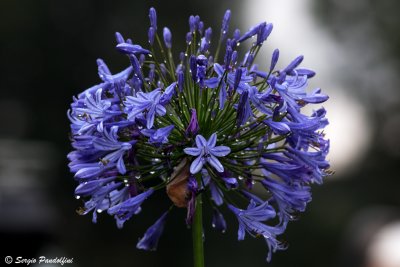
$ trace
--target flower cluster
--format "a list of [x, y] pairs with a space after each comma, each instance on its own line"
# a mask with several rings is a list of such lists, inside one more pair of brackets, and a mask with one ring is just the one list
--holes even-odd
[[[271, 252], [286, 248], [277, 238], [285, 231], [289, 221], [295, 220], [297, 214], [304, 211], [311, 198], [310, 183], [321, 184], [330, 171], [326, 158], [330, 142], [324, 138], [323, 128], [328, 124], [325, 108], [319, 108], [307, 116], [303, 110], [306, 105], [323, 103], [329, 98], [318, 89], [308, 92], [306, 82], [316, 74], [311, 70], [299, 67], [304, 57], [299, 56], [282, 69], [276, 69], [280, 50], [273, 51], [269, 68], [263, 69], [253, 62], [272, 30], [272, 24], [263, 22], [242, 33], [237, 29], [229, 36], [230, 11], [225, 12], [215, 51], [211, 46], [213, 31], [205, 26], [199, 16], [190, 16], [185, 51], [181, 52], [177, 61], [172, 51], [173, 43], [171, 31], [166, 27], [159, 33], [155, 8], [151, 8], [149, 13], [148, 48], [144, 48], [116, 32], [117, 50], [128, 57], [130, 66], [120, 72], [113, 74], [102, 59], [97, 60], [100, 83], [86, 90], [73, 99], [68, 115], [71, 122], [71, 140], [74, 150], [68, 156], [70, 169], [79, 184], [75, 191], [76, 199], [83, 199], [83, 206], [77, 211], [81, 214], [92, 213], [94, 223], [99, 213], [105, 212], [114, 216], [118, 227], [140, 212], [143, 202], [156, 193], [166, 193], [171, 200], [170, 206], [165, 207], [166, 211], [147, 231], [137, 245], [138, 249], [155, 250], [171, 208], [187, 208], [186, 222], [190, 225], [197, 205], [195, 197], [202, 195], [211, 199], [213, 218], [211, 224], [219, 231], [226, 231], [227, 226], [220, 208], [225, 204], [236, 217], [239, 225], [238, 240], [244, 239], [246, 233], [254, 237], [264, 238], [269, 250], [267, 261], [271, 259]], [[246, 42], [250, 44], [242, 56], [237, 47], [246, 48]]]

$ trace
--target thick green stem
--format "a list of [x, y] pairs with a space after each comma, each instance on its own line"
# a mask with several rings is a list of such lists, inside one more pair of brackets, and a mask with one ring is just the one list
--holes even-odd
[[196, 198], [196, 205], [194, 217], [192, 225], [193, 247], [194, 263], [194, 267], [204, 267], [204, 259], [203, 238], [203, 234], [202, 213], [202, 197], [200, 193]]

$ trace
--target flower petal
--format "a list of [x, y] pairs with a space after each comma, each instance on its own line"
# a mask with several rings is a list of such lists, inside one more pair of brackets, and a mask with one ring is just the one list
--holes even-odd
[[224, 171], [224, 168], [220, 162], [215, 156], [211, 155], [210, 156], [207, 160], [210, 164], [211, 165], [219, 172], [220, 172], [220, 173]]
[[205, 138], [201, 135], [197, 135], [196, 138], [196, 145], [198, 148], [202, 148], [207, 146], [207, 142]]
[[230, 189], [234, 188], [238, 188], [238, 182], [236, 178], [222, 178], [228, 188]]
[[213, 133], [209, 139], [208, 138], [207, 144], [209, 148], [211, 148], [215, 147], [217, 139], [217, 137], [216, 133]]
[[196, 158], [192, 163], [190, 167], [190, 172], [191, 174], [195, 174], [201, 170], [203, 166], [203, 161], [202, 156], [201, 158], [200, 156]]
[[222, 157], [228, 155], [231, 151], [231, 149], [229, 147], [225, 146], [216, 146], [218, 147], [214, 147], [210, 149], [211, 154], [217, 157]]
[[126, 168], [124, 162], [122, 154], [117, 163], [117, 168], [120, 174], [125, 174], [126, 172]]
[[189, 147], [191, 148], [185, 148], [184, 151], [186, 154], [193, 156], [199, 156], [201, 152], [201, 149], [193, 147]]

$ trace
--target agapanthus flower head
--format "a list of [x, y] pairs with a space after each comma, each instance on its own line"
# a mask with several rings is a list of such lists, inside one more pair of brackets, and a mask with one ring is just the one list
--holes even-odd
[[[68, 155], [70, 169], [78, 183], [75, 194], [83, 203], [80, 214], [92, 213], [93, 222], [97, 221], [98, 214], [105, 213], [114, 216], [118, 227], [143, 210], [148, 211], [144, 204], [154, 194], [167, 194], [171, 203], [158, 203], [167, 210], [146, 232], [137, 245], [138, 249], [155, 250], [169, 212], [173, 208], [187, 208], [186, 223], [191, 226], [201, 202], [199, 198], [210, 197], [212, 205], [212, 226], [221, 233], [232, 228], [226, 224], [221, 207], [226, 206], [238, 220], [238, 239], [243, 240], [246, 235], [265, 238], [269, 251], [267, 259], [271, 259], [271, 253], [285, 248], [280, 239], [288, 223], [304, 210], [311, 199], [311, 183], [321, 184], [324, 177], [330, 174], [328, 161], [329, 143], [322, 132], [328, 123], [325, 108], [317, 108], [310, 116], [303, 112], [304, 107], [325, 102], [328, 98], [320, 89], [308, 90], [308, 80], [315, 75], [314, 71], [300, 66], [304, 56], [298, 56], [282, 69], [276, 69], [280, 51], [275, 49], [269, 66], [253, 64], [258, 52], [273, 30], [272, 23], [263, 22], [251, 28], [242, 35], [238, 29], [229, 34], [230, 10], [226, 12], [222, 20], [218, 43], [214, 47], [211, 42], [213, 30], [197, 16], [190, 16], [188, 33], [182, 41], [186, 48], [175, 62], [170, 28], [164, 27], [160, 33], [155, 8], [150, 8], [149, 16], [148, 44], [138, 45], [116, 32], [116, 50], [127, 57], [128, 67], [114, 75], [102, 59], [97, 60], [100, 82], [74, 97], [68, 115], [71, 125], [73, 151]], [[252, 42], [243, 55], [238, 49], [238, 44]]]

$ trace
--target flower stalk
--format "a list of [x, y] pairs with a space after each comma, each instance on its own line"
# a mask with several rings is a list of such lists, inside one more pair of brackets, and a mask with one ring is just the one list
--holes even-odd
[[[203, 233], [203, 229], [202, 206], [202, 194], [198, 194], [196, 197], [196, 206], [192, 225], [192, 229], [193, 249], [193, 253], [194, 267], [204, 267], [204, 248], [203, 244], [204, 242]], [[200, 182], [198, 178], [198, 183], [201, 184], [201, 180]]]

